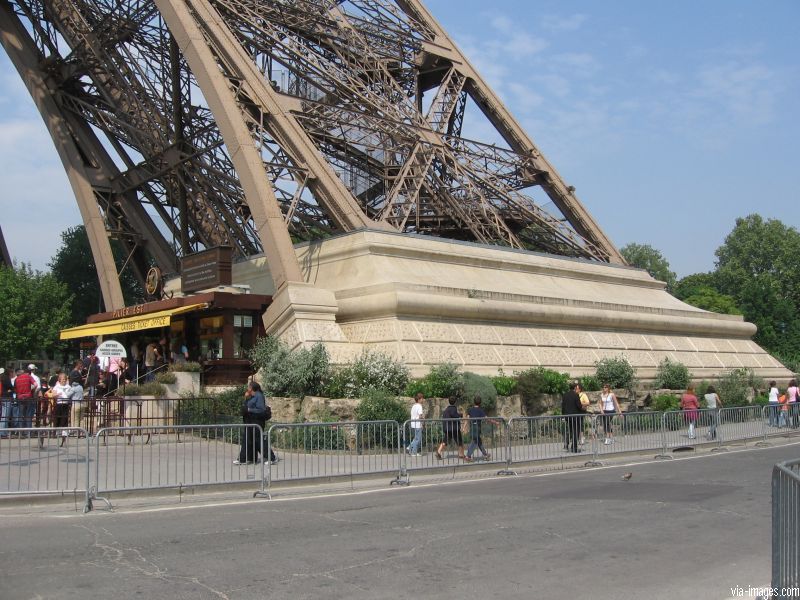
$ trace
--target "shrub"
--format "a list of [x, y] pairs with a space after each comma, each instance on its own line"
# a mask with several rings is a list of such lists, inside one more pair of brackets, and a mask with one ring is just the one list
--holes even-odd
[[602, 384], [596, 376], [590, 375], [586, 375], [579, 378], [578, 381], [584, 391], [598, 391], [602, 389]]
[[759, 395], [754, 398], [752, 402], [753, 405], [764, 406], [768, 405], [769, 403], [769, 397], [766, 395]]
[[155, 381], [138, 384], [129, 384], [122, 387], [120, 389], [123, 395], [127, 397], [134, 396], [153, 396], [157, 398], [162, 398], [166, 395], [167, 391], [163, 384]]
[[170, 366], [170, 370], [176, 372], [202, 372], [202, 366], [199, 362], [189, 361], [178, 363], [174, 363]]
[[461, 377], [462, 381], [463, 397], [471, 404], [476, 396], [481, 398], [482, 402], [482, 407], [486, 412], [494, 410], [496, 403], [497, 392], [490, 378], [470, 372], [464, 372]]
[[204, 397], [197, 397], [190, 393], [182, 395], [182, 400], [179, 406], [180, 412], [178, 416], [178, 422], [185, 425], [198, 424], [221, 424], [241, 422], [241, 408], [244, 401], [245, 385], [241, 385], [215, 394], [210, 394]]
[[[409, 408], [402, 402], [384, 390], [369, 389], [355, 410], [358, 421], [395, 421], [402, 425], [409, 416]], [[390, 448], [396, 447], [399, 441], [397, 436], [400, 430], [386, 425], [360, 425], [357, 430], [357, 442], [360, 447], [368, 448], [376, 446]]]
[[523, 387], [527, 395], [538, 394], [563, 394], [568, 390], [570, 377], [568, 373], [562, 373], [542, 367], [535, 367], [518, 374], [517, 391], [523, 395]]
[[751, 390], [763, 384], [763, 380], [754, 375], [753, 371], [748, 369], [735, 369], [719, 377], [717, 381], [716, 390], [725, 407], [745, 406], [749, 404], [749, 399]]
[[167, 371], [165, 372], [160, 372], [155, 375], [155, 381], [161, 384], [175, 384], [177, 381], [177, 377], [174, 372]]
[[516, 377], [506, 376], [501, 369], [496, 377], [490, 377], [490, 379], [495, 388], [498, 396], [510, 396], [516, 393], [517, 381]]
[[603, 358], [595, 363], [596, 372], [595, 375], [602, 383], [608, 383], [613, 388], [630, 388], [634, 381], [636, 370], [624, 356]]
[[433, 366], [425, 377], [410, 382], [406, 387], [406, 391], [405, 395], [412, 396], [420, 392], [426, 397], [435, 398], [447, 398], [452, 396], [461, 397], [462, 393], [462, 382], [457, 364], [445, 363], [444, 364]]
[[658, 388], [663, 388], [676, 390], [686, 388], [690, 382], [691, 377], [687, 366], [679, 362], [672, 361], [668, 358], [664, 358], [659, 364], [657, 370], [654, 384]]
[[403, 404], [400, 400], [383, 390], [377, 390], [373, 389], [367, 391], [355, 410], [356, 418], [360, 421], [378, 421], [391, 420], [396, 421], [401, 424], [409, 418], [409, 408]]
[[537, 415], [543, 413], [546, 408], [541, 399], [541, 394], [559, 394], [567, 391], [570, 379], [568, 373], [560, 373], [541, 367], [536, 367], [522, 372], [518, 376], [517, 390], [525, 406], [528, 415]]
[[655, 411], [661, 411], [659, 412], [680, 410], [680, 401], [678, 397], [670, 394], [661, 394], [652, 398], [651, 403], [651, 408]]
[[309, 349], [301, 348], [291, 351], [285, 343], [271, 335], [258, 339], [249, 356], [255, 368], [260, 371], [263, 389], [267, 395], [283, 397], [303, 397], [307, 395], [320, 395], [324, 389], [324, 382], [330, 378], [329, 355], [324, 345], [318, 342]]
[[369, 390], [382, 390], [395, 395], [402, 393], [408, 384], [409, 376], [408, 368], [403, 364], [390, 357], [378, 352], [373, 352], [365, 349], [353, 364], [336, 369], [332, 372], [326, 387], [326, 391], [329, 397], [339, 397], [354, 398], [361, 397]]

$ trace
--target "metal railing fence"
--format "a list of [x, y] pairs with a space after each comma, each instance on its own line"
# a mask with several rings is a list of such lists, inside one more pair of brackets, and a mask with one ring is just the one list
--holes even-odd
[[285, 481], [303, 479], [326, 478], [390, 472], [399, 475], [401, 469], [402, 437], [400, 425], [395, 421], [353, 421], [349, 422], [326, 422], [275, 424], [268, 427], [266, 446], [268, 455], [275, 458], [266, 470], [266, 480], [268, 488], [276, 480]]
[[[772, 480], [772, 588], [776, 593], [775, 597], [797, 597], [796, 593], [800, 585], [800, 459], [776, 464], [773, 469]], [[795, 595], [790, 596], [788, 590], [792, 590]]]
[[0, 495], [70, 494], [82, 496], [88, 500], [90, 478], [89, 469], [90, 463], [89, 438], [86, 431], [80, 428], [16, 428], [0, 430]]
[[135, 427], [109, 427], [99, 430], [94, 438], [93, 498], [101, 499], [102, 493], [147, 489], [172, 488], [206, 485], [254, 482], [263, 490], [264, 468], [261, 458], [265, 447], [263, 430], [256, 424], [218, 424]]
[[[505, 465], [498, 473], [512, 473], [511, 466], [546, 461], [599, 464], [598, 460], [629, 452], [660, 450], [661, 455], [702, 444], [714, 450], [733, 441], [764, 443], [769, 428], [769, 407], [748, 406], [696, 411], [691, 417], [684, 411], [525, 417], [448, 420], [430, 419], [420, 421], [419, 443], [410, 421], [366, 421], [271, 424], [265, 433], [258, 426], [235, 423], [117, 425], [101, 427], [94, 436], [84, 428], [66, 428], [67, 437], [60, 436], [62, 428], [22, 428], [0, 429], [0, 495], [87, 493], [87, 507], [99, 494], [123, 491], [252, 482], [257, 493], [267, 493], [271, 483], [393, 472], [395, 483], [409, 483], [409, 474], [445, 467], [459, 468], [469, 463], [462, 458], [479, 435], [486, 457], [476, 443], [472, 459]], [[214, 419], [215, 406], [202, 402], [193, 404], [192, 419]], [[274, 464], [252, 462], [256, 455], [278, 458]], [[442, 459], [437, 457], [441, 442], [451, 442], [442, 449]], [[783, 436], [800, 432], [787, 426]], [[177, 414], [189, 418], [182, 408]], [[689, 437], [689, 423], [694, 437]]]
[[662, 432], [662, 413], [650, 411], [615, 414], [596, 414], [592, 416], [592, 430], [596, 441], [594, 459], [596, 461], [605, 456], [628, 452], [658, 451], [664, 448]]

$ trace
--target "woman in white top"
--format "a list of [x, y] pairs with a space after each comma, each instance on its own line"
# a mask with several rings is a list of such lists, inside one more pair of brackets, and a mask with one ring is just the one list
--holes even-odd
[[800, 389], [795, 379], [792, 379], [789, 383], [786, 394], [788, 413], [788, 425], [793, 428], [798, 428], [798, 404], [800, 401]]
[[723, 405], [721, 400], [712, 385], [709, 385], [704, 396], [707, 408], [714, 410], [711, 414], [711, 423], [708, 436], [707, 434], [708, 439], [716, 439], [716, 435], [718, 423], [718, 413], [717, 409], [722, 408]]
[[768, 412], [769, 422], [769, 427], [778, 427], [778, 414], [780, 406], [779, 403], [779, 391], [774, 380], [770, 382], [770, 383]]
[[612, 420], [614, 414], [621, 415], [621, 410], [617, 398], [610, 388], [610, 384], [603, 384], [601, 394], [599, 400], [599, 407], [603, 415], [604, 443], [606, 445], [613, 443], [613, 431]]
[[[56, 402], [54, 426], [64, 428], [69, 427], [69, 415], [70, 409], [71, 387], [67, 381], [67, 375], [63, 372], [59, 374], [57, 383], [51, 389], [51, 393]], [[67, 430], [62, 428], [60, 445], [63, 445], [68, 434]]]

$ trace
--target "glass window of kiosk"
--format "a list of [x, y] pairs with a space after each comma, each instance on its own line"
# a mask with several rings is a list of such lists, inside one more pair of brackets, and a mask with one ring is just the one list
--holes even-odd
[[201, 356], [206, 360], [214, 360], [219, 358], [223, 358], [222, 354], [223, 348], [223, 337], [224, 315], [217, 315], [219, 316], [206, 317], [199, 319], [199, 336]]
[[233, 358], [248, 358], [248, 353], [253, 345], [253, 328], [254, 320], [252, 315], [234, 315], [233, 320], [234, 330], [233, 339]]

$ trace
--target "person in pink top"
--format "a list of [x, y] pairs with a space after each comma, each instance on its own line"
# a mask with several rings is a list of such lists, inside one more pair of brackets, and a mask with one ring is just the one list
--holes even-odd
[[788, 425], [793, 428], [798, 428], [798, 401], [800, 401], [800, 391], [796, 380], [792, 379], [789, 383], [786, 394], [787, 398], [788, 418]]
[[694, 392], [694, 388], [690, 385], [680, 399], [680, 407], [684, 412], [684, 419], [689, 423], [688, 436], [691, 440], [696, 437], [695, 432], [695, 426], [698, 416], [698, 411], [699, 405], [698, 400]]

